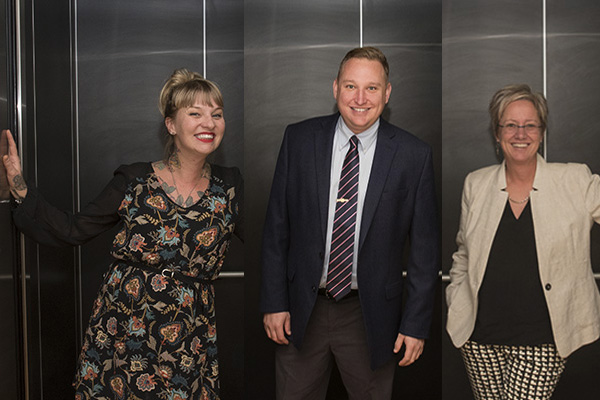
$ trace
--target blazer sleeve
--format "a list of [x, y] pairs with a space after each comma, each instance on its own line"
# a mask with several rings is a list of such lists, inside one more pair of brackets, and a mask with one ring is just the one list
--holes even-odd
[[453, 263], [449, 273], [450, 275], [450, 283], [446, 289], [446, 299], [447, 305], [449, 308], [454, 297], [453, 295], [455, 291], [467, 277], [468, 263], [468, 253], [465, 241], [466, 220], [469, 213], [469, 205], [470, 193], [469, 176], [467, 176], [464, 183], [461, 202], [461, 210], [459, 228], [456, 238], [457, 250], [453, 255]]
[[29, 189], [26, 197], [21, 205], [13, 211], [13, 220], [18, 229], [30, 238], [43, 245], [54, 246], [80, 245], [112, 227], [121, 220], [117, 212], [123, 198], [129, 181], [133, 179], [132, 173], [136, 170], [148, 165], [140, 163], [137, 168], [130, 166], [121, 166], [116, 170], [112, 179], [95, 199], [89, 203], [78, 213], [60, 210], [47, 202], [37, 190], [33, 187]]
[[290, 232], [287, 197], [288, 156], [289, 148], [288, 127], [284, 136], [275, 169], [263, 232], [262, 249], [262, 256], [261, 297], [260, 306], [261, 312], [266, 313], [289, 311], [289, 301], [287, 279], [287, 266]]
[[581, 170], [581, 174], [585, 183], [584, 189], [585, 197], [585, 203], [588, 211], [591, 217], [596, 223], [600, 223], [600, 177], [596, 174], [592, 174], [588, 166], [584, 164], [578, 164]]
[[434, 176], [431, 149], [428, 149], [423, 165], [416, 193], [415, 206], [410, 229], [410, 257], [407, 264], [407, 293], [405, 306], [399, 331], [405, 335], [421, 338], [427, 337], [430, 329], [436, 288], [439, 278], [439, 228], [437, 220], [437, 208], [435, 192]]

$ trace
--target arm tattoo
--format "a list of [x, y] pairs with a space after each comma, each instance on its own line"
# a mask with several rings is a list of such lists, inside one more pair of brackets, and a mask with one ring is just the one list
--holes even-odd
[[13, 178], [14, 189], [19, 191], [26, 190], [27, 188], [27, 186], [22, 176], [20, 175], [18, 175]]

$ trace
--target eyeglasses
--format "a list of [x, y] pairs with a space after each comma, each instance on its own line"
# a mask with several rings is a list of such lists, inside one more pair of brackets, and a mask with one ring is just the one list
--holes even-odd
[[501, 125], [497, 125], [501, 128], [507, 133], [509, 134], [513, 134], [517, 133], [520, 128], [523, 128], [527, 134], [532, 134], [539, 133], [539, 132], [542, 127], [542, 126], [531, 124], [522, 125], [518, 125], [513, 123], [507, 123], [509, 124]]

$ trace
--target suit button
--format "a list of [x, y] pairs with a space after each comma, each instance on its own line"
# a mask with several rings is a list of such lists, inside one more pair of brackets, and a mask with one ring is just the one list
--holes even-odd
[[325, 253], [321, 252], [319, 254], [320, 259], [323, 260], [324, 260], [324, 254]]
[[545, 285], [545, 288], [547, 291], [551, 290], [552, 286], [549, 282], [548, 284]]
[[314, 286], [313, 285], [311, 289], [312, 291], [313, 292], [317, 292], [317, 288]]

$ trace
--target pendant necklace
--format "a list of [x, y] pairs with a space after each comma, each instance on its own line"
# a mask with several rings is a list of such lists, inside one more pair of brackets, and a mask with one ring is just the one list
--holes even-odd
[[[200, 181], [204, 178], [208, 179], [207, 172], [210, 171], [210, 167], [208, 163], [205, 163], [203, 167], [203, 171], [202, 175], [196, 182], [189, 192], [185, 199], [189, 199], [191, 194], [198, 185]], [[182, 196], [182, 194], [179, 190], [174, 176], [172, 167], [170, 166], [169, 165], [169, 169], [175, 188], [175, 189], [180, 196]], [[183, 196], [181, 201], [182, 205], [183, 205], [187, 204], [187, 200], [184, 201], [184, 200]]]

